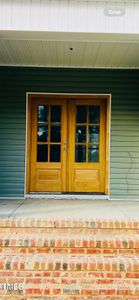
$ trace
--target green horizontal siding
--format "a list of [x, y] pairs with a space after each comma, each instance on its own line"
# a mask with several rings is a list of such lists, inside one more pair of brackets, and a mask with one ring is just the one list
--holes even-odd
[[111, 155], [110, 184], [111, 198], [127, 199], [130, 198], [139, 198], [139, 70], [133, 70], [76, 69], [58, 68], [31, 68], [1, 67], [0, 70], [0, 197], [24, 197], [25, 171], [25, 150], [26, 128], [26, 92], [76, 93], [95, 93], [99, 94], [112, 93], [111, 134]]

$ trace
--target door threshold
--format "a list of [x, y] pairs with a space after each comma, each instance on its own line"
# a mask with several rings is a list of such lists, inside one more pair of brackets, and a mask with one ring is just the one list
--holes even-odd
[[26, 195], [26, 198], [31, 199], [39, 199], [37, 198], [44, 199], [53, 199], [58, 200], [56, 199], [62, 200], [66, 199], [73, 200], [109, 200], [109, 196], [107, 195], [102, 194], [86, 193], [31, 193]]

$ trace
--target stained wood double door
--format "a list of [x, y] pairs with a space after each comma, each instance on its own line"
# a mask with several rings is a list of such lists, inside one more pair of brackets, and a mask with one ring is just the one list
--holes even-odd
[[31, 126], [30, 130], [31, 134], [30, 147], [30, 192], [90, 192], [103, 193], [104, 191], [105, 179], [105, 155], [106, 149], [105, 144], [105, 106], [104, 101], [97, 99], [56, 99], [47, 97], [39, 97], [36, 99], [32, 99], [31, 108]]

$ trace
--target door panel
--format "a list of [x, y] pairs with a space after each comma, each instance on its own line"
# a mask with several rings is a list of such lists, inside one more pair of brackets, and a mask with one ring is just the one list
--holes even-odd
[[106, 144], [105, 139], [105, 104], [103, 100], [81, 99], [70, 100], [49, 98], [41, 97], [43, 98], [32, 99], [31, 110], [31, 163], [30, 167], [31, 171], [30, 182], [30, 192], [99, 192], [104, 193], [105, 177]]
[[32, 126], [31, 130], [32, 134], [31, 161], [31, 192], [43, 192], [66, 191], [66, 179], [65, 175], [66, 171], [66, 153], [65, 144], [64, 144], [67, 139], [67, 110], [66, 101], [47, 99], [36, 99], [32, 105]]
[[69, 133], [70, 131], [69, 141], [69, 191], [74, 192], [104, 192], [105, 170], [105, 106], [103, 101], [99, 100], [74, 100], [69, 103], [70, 106], [69, 111]]

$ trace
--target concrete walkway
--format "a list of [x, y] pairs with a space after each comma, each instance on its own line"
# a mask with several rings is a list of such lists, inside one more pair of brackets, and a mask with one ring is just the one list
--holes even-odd
[[139, 220], [139, 201], [119, 201], [97, 200], [72, 200], [66, 199], [62, 200], [58, 199], [59, 200], [49, 199], [32, 199], [18, 200], [14, 200], [0, 200], [0, 218], [8, 218], [12, 219], [19, 218], [31, 218], [42, 219], [46, 218], [50, 219], [94, 219], [127, 220]]

